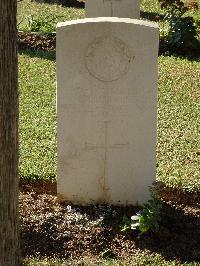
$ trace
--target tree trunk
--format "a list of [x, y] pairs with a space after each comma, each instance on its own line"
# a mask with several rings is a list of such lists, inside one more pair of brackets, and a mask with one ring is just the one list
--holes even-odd
[[0, 0], [0, 266], [19, 266], [19, 255], [18, 232], [18, 107], [17, 74], [17, 50], [16, 11], [16, 0]]

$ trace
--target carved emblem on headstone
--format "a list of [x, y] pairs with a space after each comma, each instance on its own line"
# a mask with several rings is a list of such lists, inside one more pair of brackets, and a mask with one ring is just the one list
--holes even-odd
[[110, 82], [117, 80], [123, 76], [128, 72], [131, 63], [134, 57], [132, 56], [128, 47], [124, 42], [117, 38], [112, 36], [104, 36], [96, 39], [90, 44], [86, 52], [85, 57], [85, 61], [86, 67], [90, 74], [95, 78], [101, 81]]

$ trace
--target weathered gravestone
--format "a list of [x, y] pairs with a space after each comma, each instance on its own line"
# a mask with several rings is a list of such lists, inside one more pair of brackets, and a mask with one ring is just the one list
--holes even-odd
[[85, 6], [86, 16], [87, 17], [113, 17], [132, 18], [139, 19], [140, 15], [140, 0], [86, 0]]
[[132, 204], [143, 204], [149, 196], [148, 188], [155, 179], [156, 171], [156, 117], [157, 63], [158, 41], [159, 32], [156, 24], [137, 20], [118, 18], [93, 18], [59, 23], [57, 29], [57, 104], [58, 126], [58, 192], [59, 196], [75, 203], [85, 204], [94, 203], [105, 203], [125, 205]]

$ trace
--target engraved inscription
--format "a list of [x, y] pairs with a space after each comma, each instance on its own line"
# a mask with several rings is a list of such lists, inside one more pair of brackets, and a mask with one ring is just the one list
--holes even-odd
[[70, 97], [70, 103], [65, 103], [65, 109], [67, 113], [75, 112], [85, 114], [83, 113], [88, 113], [96, 115], [97, 114], [105, 116], [107, 115], [110, 117], [114, 112], [118, 116], [121, 114], [128, 115], [130, 110], [132, 110], [131, 106], [135, 99], [137, 95], [134, 90], [128, 91], [124, 88], [123, 93], [117, 91], [113, 95], [110, 90], [108, 90], [104, 87], [98, 86], [99, 90], [95, 89], [98, 87], [93, 88], [92, 90], [79, 87], [76, 87], [68, 97]]
[[117, 80], [123, 76], [128, 72], [131, 63], [134, 57], [131, 54], [127, 45], [121, 40], [115, 37], [111, 36], [104, 36], [95, 39], [89, 46], [86, 52], [85, 57], [85, 64], [87, 69], [92, 76], [97, 79], [101, 81], [110, 82]]

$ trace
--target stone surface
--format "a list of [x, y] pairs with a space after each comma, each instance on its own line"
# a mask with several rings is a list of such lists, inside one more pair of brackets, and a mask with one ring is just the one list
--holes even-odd
[[156, 173], [156, 120], [157, 106], [157, 60], [159, 31], [156, 24], [137, 20], [118, 18], [94, 18], [72, 21], [58, 24], [57, 31], [57, 104], [58, 128], [58, 192], [59, 196], [75, 203], [85, 204], [96, 203], [108, 203], [118, 205], [141, 204], [147, 200], [149, 195], [149, 187], [155, 179]]
[[140, 0], [86, 0], [85, 6], [86, 16], [87, 17], [115, 17], [130, 18], [139, 19], [140, 15]]

